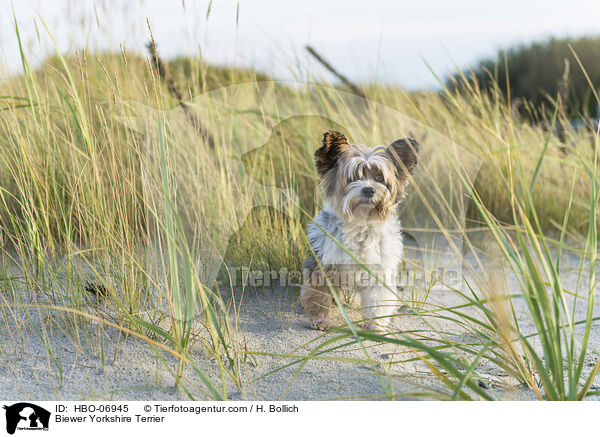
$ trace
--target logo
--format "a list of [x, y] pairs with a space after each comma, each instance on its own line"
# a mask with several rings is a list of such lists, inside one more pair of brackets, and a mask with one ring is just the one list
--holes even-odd
[[49, 422], [51, 413], [43, 408], [31, 403], [17, 403], [10, 406], [2, 406], [6, 411], [6, 429], [9, 434], [14, 434], [16, 429], [23, 430], [48, 430]]

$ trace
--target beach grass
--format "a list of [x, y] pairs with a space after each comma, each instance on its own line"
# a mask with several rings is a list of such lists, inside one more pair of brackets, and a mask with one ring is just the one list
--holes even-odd
[[[298, 271], [308, 250], [305, 229], [322, 202], [312, 158], [324, 130], [335, 128], [347, 132], [354, 141], [379, 144], [403, 136], [414, 136], [427, 147], [424, 169], [403, 204], [401, 216], [408, 234], [419, 235], [418, 222], [440, 234], [451, 260], [470, 259], [464, 268], [462, 288], [434, 280], [411, 288], [401, 296], [409, 311], [400, 317], [415, 317], [425, 328], [381, 333], [360, 331], [340, 295], [335, 298], [346, 322], [325, 337], [316, 337], [311, 353], [289, 351], [286, 362], [268, 374], [296, 365], [299, 373], [310, 360], [339, 360], [334, 352], [340, 348], [359, 347], [364, 357], [353, 361], [367, 364], [380, 383], [385, 398], [499, 399], [503, 396], [487, 386], [480, 370], [482, 361], [501, 370], [505, 377], [527, 387], [539, 399], [580, 400], [593, 393], [600, 360], [587, 367], [590, 340], [597, 326], [596, 278], [598, 215], [598, 131], [568, 129], [565, 144], [554, 133], [557, 112], [548, 116], [547, 124], [533, 125], [512, 111], [509, 97], [487, 92], [466, 79], [456, 90], [410, 92], [376, 83], [363, 86], [367, 99], [358, 97], [303, 70], [304, 83], [279, 83], [255, 71], [210, 66], [198, 59], [181, 59], [166, 63], [172, 81], [161, 76], [150, 58], [126, 53], [59, 53], [34, 69], [21, 46], [22, 71], [0, 84], [0, 154], [1, 322], [10, 334], [0, 353], [9, 368], [24, 354], [24, 338], [31, 334], [43, 342], [46, 362], [58, 394], [66, 372], [53, 338], [64, 335], [82, 353], [97, 356], [103, 367], [120, 353], [120, 345], [108, 355], [104, 344], [110, 331], [124, 341], [134, 337], [152, 350], [172, 375], [174, 385], [191, 399], [226, 399], [246, 383], [241, 374], [250, 357], [277, 355], [269, 350], [246, 350], [235, 306], [240, 296], [239, 271]], [[402, 356], [394, 362], [422, 362], [436, 384], [397, 394], [393, 382], [398, 376], [383, 370], [370, 351], [374, 343], [402, 347]], [[430, 298], [430, 290], [440, 283], [462, 303], [443, 308]], [[565, 257], [578, 260], [577, 281], [566, 284], [561, 276]], [[433, 248], [423, 263], [408, 268], [428, 272], [445, 265]], [[472, 342], [456, 341], [453, 329], [470, 332]], [[528, 328], [517, 315], [518, 301], [524, 304]], [[477, 171], [465, 172], [466, 161], [477, 162]], [[585, 305], [584, 317], [578, 320], [576, 305]], [[460, 231], [461, 247], [455, 245], [455, 233]], [[427, 158], [443, 165], [427, 167]]]

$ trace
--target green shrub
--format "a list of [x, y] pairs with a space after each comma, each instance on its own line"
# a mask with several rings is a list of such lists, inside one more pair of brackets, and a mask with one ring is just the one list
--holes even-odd
[[[476, 80], [482, 88], [489, 90], [497, 86], [503, 95], [507, 95], [509, 89], [513, 102], [519, 97], [531, 104], [518, 106], [522, 113], [527, 113], [537, 117], [541, 113], [546, 116], [552, 111], [552, 101], [558, 93], [565, 70], [565, 59], [569, 64], [567, 115], [572, 118], [580, 116], [595, 117], [599, 115], [597, 109], [598, 103], [581, 67], [571, 50], [571, 47], [585, 68], [590, 80], [596, 89], [600, 86], [600, 37], [585, 37], [576, 39], [570, 38], [560, 39], [552, 38], [548, 40], [514, 47], [506, 51], [498, 51], [495, 57], [482, 60], [467, 75], [470, 80]], [[461, 88], [463, 82], [458, 73], [451, 76], [447, 82], [450, 88]]]

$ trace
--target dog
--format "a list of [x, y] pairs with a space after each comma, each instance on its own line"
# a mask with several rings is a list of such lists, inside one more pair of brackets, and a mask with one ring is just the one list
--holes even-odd
[[[303, 264], [303, 279], [300, 294], [300, 301], [305, 310], [307, 327], [326, 331], [329, 326], [329, 312], [333, 305], [332, 286], [335, 292], [350, 288], [360, 296], [362, 310], [367, 320], [361, 325], [365, 329], [385, 329], [400, 303], [395, 292], [398, 282], [399, 268], [403, 252], [402, 228], [394, 208], [406, 197], [406, 190], [417, 163], [419, 144], [412, 138], [397, 139], [388, 146], [369, 147], [358, 144], [350, 144], [346, 136], [336, 130], [329, 130], [323, 135], [322, 145], [314, 154], [316, 168], [320, 179], [320, 187], [325, 199], [325, 205], [309, 225], [307, 235], [311, 250], [310, 254]], [[360, 264], [369, 268], [370, 274]]]

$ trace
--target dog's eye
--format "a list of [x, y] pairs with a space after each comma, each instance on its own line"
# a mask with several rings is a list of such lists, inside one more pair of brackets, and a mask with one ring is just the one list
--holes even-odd
[[375, 181], [378, 182], [382, 183], [384, 179], [382, 174], [380, 173], [375, 176]]

